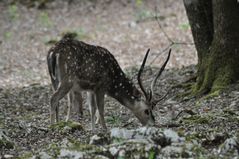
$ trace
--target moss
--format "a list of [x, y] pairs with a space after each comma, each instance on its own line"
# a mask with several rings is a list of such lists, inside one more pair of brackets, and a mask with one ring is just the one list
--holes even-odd
[[3, 138], [1, 139], [0, 140], [0, 149], [4, 148], [5, 149], [10, 149], [14, 148], [14, 143], [11, 143], [13, 142], [6, 140], [8, 139]]
[[126, 140], [122, 139], [123, 138], [113, 138], [112, 142], [113, 140], [113, 143], [120, 143]]
[[48, 39], [50, 40], [46, 39], [46, 41], [44, 43], [47, 45], [53, 45], [57, 43], [58, 41], [58, 39]]
[[73, 143], [71, 147], [67, 148], [70, 150], [81, 151], [83, 152], [88, 151], [94, 151], [99, 152], [103, 150], [99, 147], [94, 145], [79, 143], [81, 142], [76, 142], [74, 143]]
[[202, 158], [203, 159], [203, 157], [204, 159], [203, 154], [205, 154], [205, 150], [206, 151], [202, 146], [194, 145], [192, 149], [192, 151], [196, 154], [194, 155], [198, 157], [196, 158]]
[[205, 116], [196, 115], [192, 115], [192, 116], [185, 118], [182, 119], [183, 123], [188, 124], [209, 124], [211, 122], [212, 118], [213, 117], [209, 115]]
[[238, 55], [234, 53], [235, 47], [235, 46], [232, 47], [231, 44], [234, 45], [234, 44], [230, 42], [224, 45], [221, 44], [221, 35], [218, 35], [213, 41], [209, 52], [204, 52], [202, 57], [201, 55], [200, 64], [198, 70], [198, 76], [197, 81], [194, 88], [191, 92], [195, 95], [199, 95], [200, 96], [208, 93], [212, 93], [216, 91], [219, 91], [224, 89], [229, 85], [235, 82], [239, 79], [239, 73], [238, 69], [239, 65], [238, 60]]
[[0, 149], [10, 149], [14, 148], [14, 143], [10, 141], [10, 140], [5, 134], [5, 132], [0, 129]]
[[206, 94], [205, 99], [210, 99], [216, 97], [218, 97], [221, 93], [222, 90], [221, 89], [217, 89], [219, 90], [211, 91], [207, 96]]
[[156, 153], [152, 148], [149, 152], [149, 157], [147, 158], [151, 159], [155, 159], [156, 157]]
[[187, 141], [198, 140], [204, 138], [205, 138], [205, 134], [198, 132], [196, 132], [185, 136]]
[[47, 154], [49, 154], [54, 158], [58, 158], [56, 157], [60, 155], [60, 153], [61, 147], [55, 143], [53, 143], [49, 145], [46, 151], [49, 153]]
[[28, 153], [25, 153], [16, 159], [29, 159], [33, 157], [33, 154], [30, 152], [26, 152]]
[[219, 114], [218, 116], [226, 118], [226, 121], [229, 122], [234, 122], [239, 123], [239, 118], [237, 114], [236, 115], [235, 111], [228, 109], [224, 109], [222, 114]]
[[109, 116], [106, 118], [106, 122], [114, 126], [120, 125], [121, 121], [119, 116]]
[[60, 132], [70, 132], [68, 131], [73, 132], [78, 130], [79, 131], [80, 131], [84, 130], [81, 124], [77, 122], [69, 121], [65, 122], [67, 121], [61, 121], [59, 122], [54, 124], [50, 126], [51, 131], [52, 130], [56, 130]]

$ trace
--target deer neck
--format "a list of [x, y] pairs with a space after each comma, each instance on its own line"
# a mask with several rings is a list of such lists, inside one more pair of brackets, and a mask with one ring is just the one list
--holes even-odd
[[135, 96], [134, 98], [133, 93], [134, 89], [136, 89], [132, 82], [126, 77], [124, 76], [116, 80], [114, 80], [113, 79], [112, 84], [108, 92], [108, 95], [114, 98], [118, 101], [123, 105], [127, 107], [132, 110], [133, 109], [134, 109], [133, 107], [135, 99]]

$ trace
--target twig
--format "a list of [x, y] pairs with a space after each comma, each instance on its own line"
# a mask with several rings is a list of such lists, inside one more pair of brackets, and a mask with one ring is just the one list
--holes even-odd
[[194, 45], [194, 43], [190, 42], [176, 42], [169, 37], [169, 36], [163, 28], [161, 24], [160, 23], [159, 19], [156, 13], [157, 13], [157, 5], [155, 8], [155, 14], [154, 16], [151, 12], [152, 17], [154, 17], [160, 29], [163, 33], [164, 35], [170, 43], [168, 46], [158, 53], [157, 52], [158, 56], [157, 54], [156, 57], [151, 61], [149, 65], [153, 65], [151, 64], [154, 63], [154, 62], [160, 55], [166, 51], [171, 47], [174, 45]]
[[172, 42], [171, 44], [170, 44], [165, 48], [158, 53], [157, 54], [155, 58], [154, 56], [154, 59], [148, 64], [151, 65], [152, 65], [156, 59], [170, 48], [173, 44]]
[[172, 128], [175, 127], [180, 127], [180, 124], [178, 123], [168, 123], [166, 124], [162, 124], [157, 127], [163, 128], [162, 127]]
[[133, 123], [133, 121], [129, 121], [131, 122], [128, 122], [122, 126], [123, 128], [128, 126], [129, 125]]
[[196, 115], [196, 113], [191, 110], [187, 109], [183, 109], [185, 110], [180, 111], [176, 117], [174, 119], [176, 120], [182, 113], [186, 113], [190, 115]]

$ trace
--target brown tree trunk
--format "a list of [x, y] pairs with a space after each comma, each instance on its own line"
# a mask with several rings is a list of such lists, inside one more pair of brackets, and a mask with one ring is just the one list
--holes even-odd
[[184, 0], [184, 3], [190, 24], [198, 55], [198, 68], [197, 81], [193, 90], [195, 94], [199, 95], [203, 94], [223, 88], [239, 79], [239, 3], [235, 0]]

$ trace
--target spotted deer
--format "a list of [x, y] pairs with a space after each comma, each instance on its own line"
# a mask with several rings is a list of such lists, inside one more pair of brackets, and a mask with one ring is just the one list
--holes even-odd
[[[166, 60], [156, 75], [151, 84], [151, 89], [147, 92], [142, 84], [141, 75], [150, 50], [148, 49], [138, 73], [137, 78], [141, 91], [137, 89], [131, 81], [127, 78], [114, 57], [107, 49], [99, 46], [90, 45], [74, 39], [75, 38], [64, 37], [51, 48], [48, 52], [47, 59], [49, 72], [51, 76], [53, 87], [55, 91], [50, 100], [50, 121], [53, 123], [58, 121], [58, 103], [67, 93], [74, 96], [75, 92], [87, 91], [87, 102], [89, 105], [91, 117], [91, 127], [93, 131], [95, 128], [95, 116], [96, 110], [98, 110], [100, 123], [103, 129], [107, 129], [104, 117], [104, 100], [105, 94], [113, 98], [132, 111], [134, 115], [138, 118], [142, 125], [147, 125], [151, 126], [155, 124], [155, 120], [152, 111], [153, 108], [160, 99], [155, 99], [154, 94], [154, 87], [157, 80], [163, 71], [170, 57], [171, 49]], [[71, 100], [77, 100], [78, 96]]]
[[[77, 115], [83, 115], [83, 100], [81, 92], [78, 90], [73, 90], [73, 89], [69, 91], [67, 95], [68, 101], [68, 106], [66, 120], [67, 122], [70, 118], [71, 112], [72, 112], [72, 108], [76, 109]], [[56, 54], [48, 54], [47, 59], [48, 69], [50, 76], [50, 78], [52, 83], [52, 87], [54, 92], [56, 91], [59, 85], [60, 81], [60, 77], [58, 67], [56, 64]], [[57, 106], [56, 109], [56, 115], [57, 113], [56, 119], [58, 122], [58, 107], [60, 106]]]

